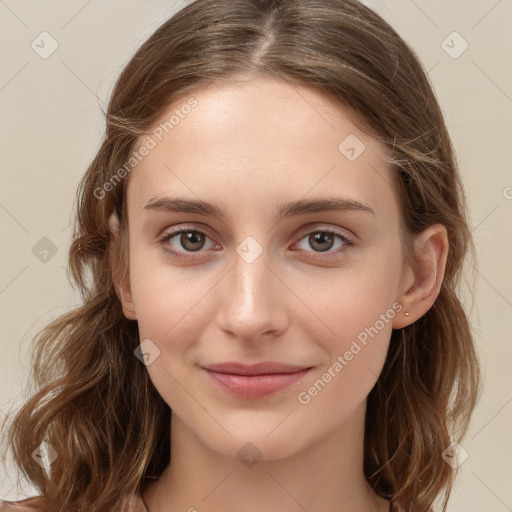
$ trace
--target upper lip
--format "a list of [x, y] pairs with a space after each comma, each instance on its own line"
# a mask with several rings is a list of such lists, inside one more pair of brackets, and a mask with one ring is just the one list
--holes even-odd
[[270, 361], [249, 365], [237, 362], [227, 362], [219, 363], [203, 366], [205, 369], [221, 373], [235, 374], [240, 375], [258, 375], [273, 374], [294, 373], [311, 368], [307, 366], [298, 366]]

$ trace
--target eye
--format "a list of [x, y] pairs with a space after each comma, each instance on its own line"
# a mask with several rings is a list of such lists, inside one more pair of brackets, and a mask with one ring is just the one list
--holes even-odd
[[[301, 250], [305, 250], [306, 252], [325, 253], [327, 257], [334, 256], [346, 251], [351, 246], [355, 245], [353, 240], [346, 235], [336, 231], [323, 229], [311, 232], [301, 239], [298, 245]], [[306, 246], [313, 248], [313, 251], [309, 251]], [[336, 239], [339, 242], [336, 248]], [[331, 251], [334, 247], [338, 250]]]
[[[195, 229], [191, 229], [181, 228], [181, 229], [165, 233], [163, 237], [160, 239], [160, 243], [164, 245], [164, 249], [169, 252], [174, 256], [187, 258], [192, 256], [188, 256], [187, 253], [200, 252], [205, 246], [205, 242], [209, 237], [202, 231]], [[172, 243], [174, 240], [174, 246]]]
[[[160, 243], [163, 245], [165, 250], [174, 256], [182, 258], [194, 258], [193, 253], [200, 253], [202, 249], [209, 249], [220, 247], [211, 241], [206, 233], [200, 230], [183, 227], [166, 233], [160, 238]], [[325, 229], [310, 232], [299, 241], [296, 245], [301, 251], [319, 253], [321, 258], [336, 256], [348, 250], [348, 249], [356, 243], [347, 235], [333, 230]], [[206, 240], [210, 240], [210, 247], [206, 244]], [[313, 251], [309, 250], [305, 245], [311, 247]], [[336, 247], [336, 240], [338, 243]]]

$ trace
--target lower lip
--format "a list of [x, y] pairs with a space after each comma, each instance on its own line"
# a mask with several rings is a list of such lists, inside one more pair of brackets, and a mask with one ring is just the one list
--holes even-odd
[[298, 372], [283, 374], [278, 374], [256, 375], [251, 376], [222, 373], [204, 369], [206, 372], [221, 389], [235, 396], [243, 398], [260, 398], [270, 395], [291, 385], [301, 380], [312, 368], [309, 368]]

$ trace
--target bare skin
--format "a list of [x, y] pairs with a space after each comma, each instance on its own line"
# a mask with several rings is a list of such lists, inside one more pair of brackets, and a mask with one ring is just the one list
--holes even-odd
[[[161, 352], [146, 368], [157, 390], [172, 409], [171, 462], [161, 477], [142, 491], [148, 512], [205, 511], [280, 512], [388, 512], [390, 502], [376, 495], [363, 476], [363, 449], [366, 400], [383, 368], [392, 331], [410, 324], [426, 313], [440, 292], [448, 248], [446, 230], [442, 225], [431, 226], [414, 239], [415, 263], [402, 261], [399, 222], [399, 204], [392, 183], [392, 167], [382, 159], [387, 148], [355, 126], [352, 117], [316, 91], [265, 78], [236, 83], [221, 83], [193, 92], [198, 105], [132, 170], [127, 193], [129, 228], [129, 275], [114, 265], [114, 274], [125, 316], [138, 321], [141, 340], [149, 339]], [[255, 362], [276, 361], [313, 368], [301, 381], [263, 398], [248, 399], [230, 395], [213, 383], [200, 366], [227, 361]], [[301, 213], [277, 220], [276, 211], [283, 202], [346, 197], [373, 209]], [[213, 203], [226, 213], [224, 219], [212, 214], [190, 213], [144, 208], [150, 202], [168, 196]], [[353, 162], [339, 149], [340, 142], [353, 133], [366, 147]], [[190, 240], [178, 234], [164, 242], [159, 241], [166, 233], [182, 228], [197, 233]], [[253, 255], [259, 246], [262, 252], [250, 263], [236, 250], [241, 245]], [[352, 246], [339, 237], [313, 238], [327, 230], [352, 239]], [[163, 113], [162, 121], [188, 100], [188, 95]], [[360, 334], [372, 325], [378, 332], [362, 343]], [[255, 464], [249, 466], [241, 455], [255, 449]], [[325, 384], [317, 393], [307, 391], [322, 377]], [[346, 355], [355, 340], [361, 349], [351, 357]], [[332, 368], [340, 355], [344, 362], [340, 371]], [[184, 254], [183, 258], [171, 255], [165, 248]], [[113, 216], [110, 224], [115, 234], [118, 224]]]

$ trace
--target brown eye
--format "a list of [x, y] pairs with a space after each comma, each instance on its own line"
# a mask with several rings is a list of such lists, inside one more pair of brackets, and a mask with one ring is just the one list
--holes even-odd
[[350, 248], [355, 245], [354, 241], [347, 235], [334, 231], [326, 229], [327, 230], [319, 230], [311, 232], [302, 238], [296, 245], [301, 251], [312, 254], [325, 253], [325, 255], [318, 255], [319, 258], [322, 258], [339, 256]]
[[309, 235], [308, 241], [311, 247], [319, 251], [323, 252], [331, 249], [334, 243], [335, 236], [331, 233], [327, 232], [317, 232]]
[[215, 248], [216, 244], [209, 238], [207, 234], [199, 230], [187, 229], [179, 229], [174, 231], [166, 233], [160, 240], [160, 242], [165, 250], [174, 256], [181, 257], [194, 257], [192, 253], [204, 253], [208, 249]]
[[179, 241], [182, 247], [188, 251], [196, 251], [201, 249], [204, 245], [205, 241], [205, 237], [204, 233], [201, 233], [197, 231], [185, 231], [181, 233]]

